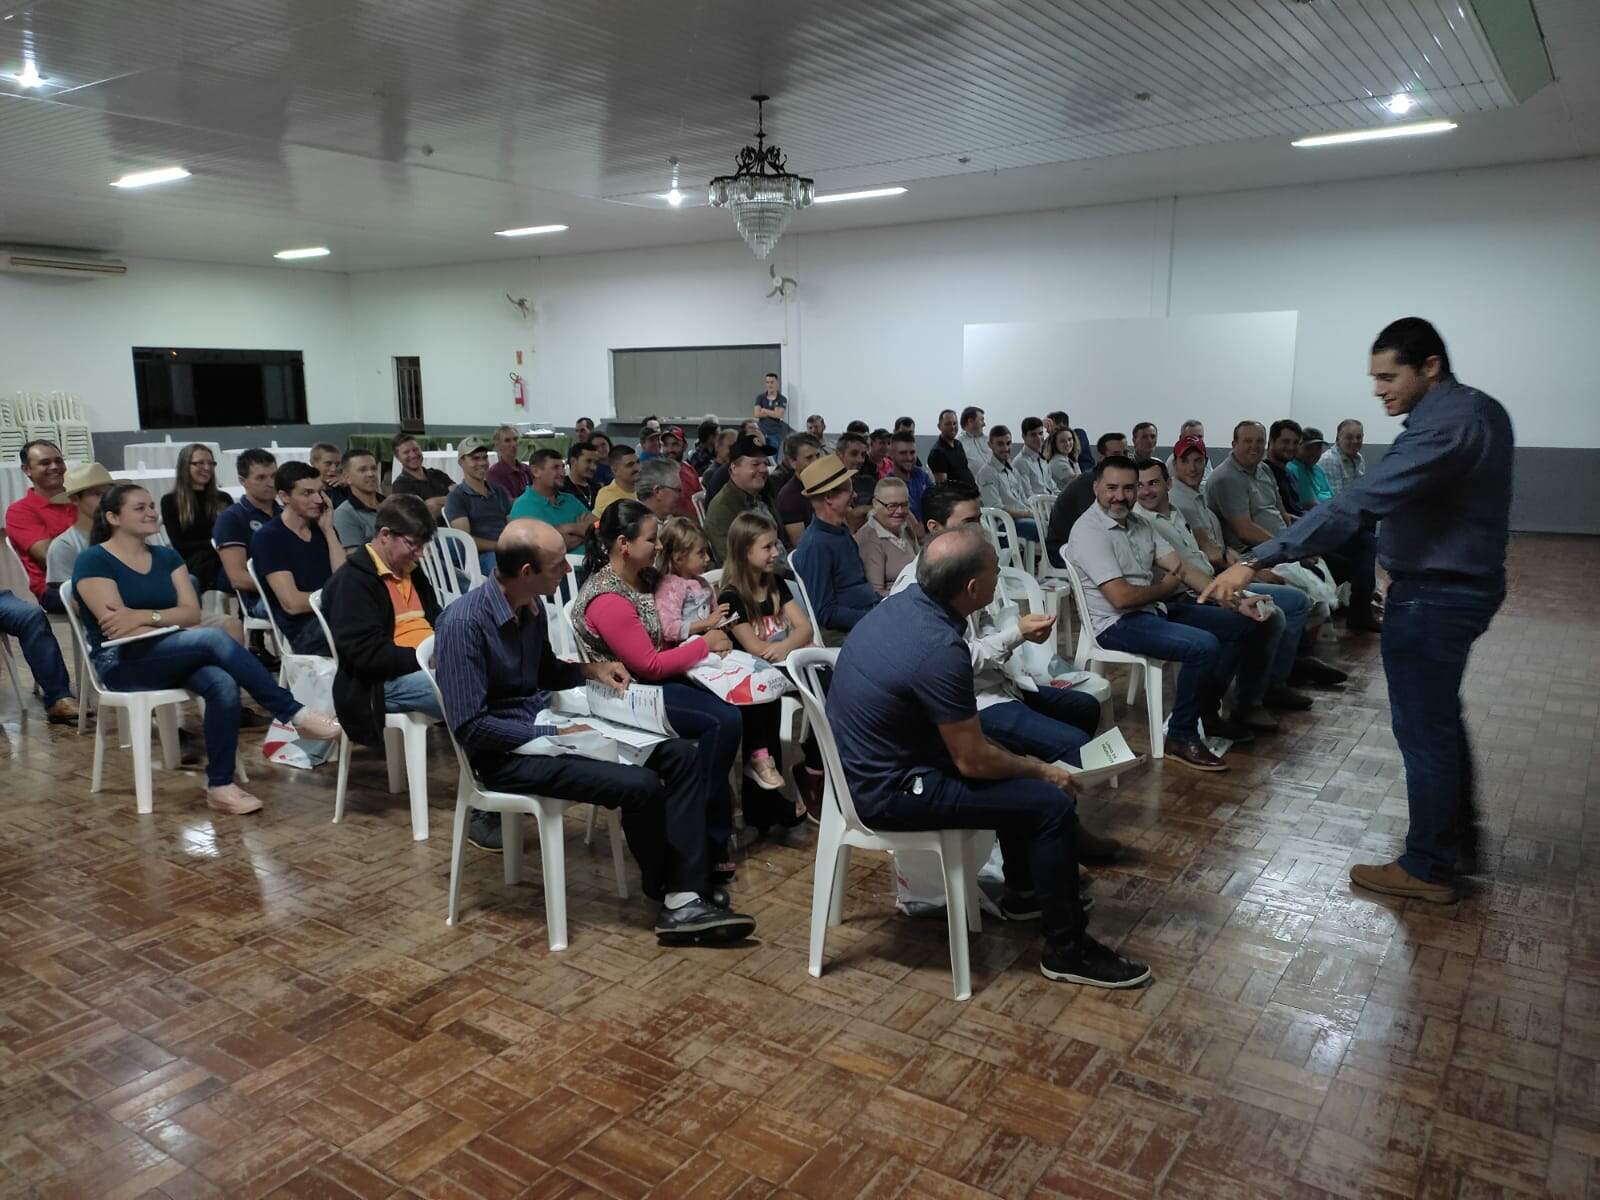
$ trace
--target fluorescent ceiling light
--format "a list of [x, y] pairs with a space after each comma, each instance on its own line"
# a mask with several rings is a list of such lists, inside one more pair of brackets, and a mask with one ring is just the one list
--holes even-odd
[[323, 246], [282, 250], [275, 253], [274, 258], [282, 260], [291, 260], [315, 258], [327, 256], [331, 253], [330, 248]]
[[32, 60], [25, 62], [23, 70], [12, 77], [19, 86], [25, 89], [31, 89], [42, 85], [47, 81], [38, 72], [36, 64]]
[[1446, 120], [1438, 120], [1311, 136], [1292, 141], [1291, 146], [1299, 148], [1308, 148], [1447, 132], [1457, 128], [1456, 123]]
[[903, 195], [908, 190], [901, 186], [886, 187], [814, 196], [813, 203], [820, 204]]
[[511, 238], [545, 234], [559, 233], [567, 230], [569, 226], [562, 224], [545, 225], [517, 228], [495, 231], [494, 236]]
[[190, 177], [190, 172], [183, 167], [176, 166], [128, 174], [112, 182], [111, 186], [126, 189], [135, 189], [179, 180]]

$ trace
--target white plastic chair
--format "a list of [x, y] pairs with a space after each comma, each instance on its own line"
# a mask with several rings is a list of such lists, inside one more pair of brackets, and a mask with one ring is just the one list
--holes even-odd
[[[478, 551], [472, 537], [463, 531], [442, 526], [435, 533], [419, 561], [442, 609], [482, 582], [483, 578]], [[462, 589], [459, 572], [464, 572], [468, 581], [468, 588]], [[462, 560], [459, 568], [452, 559], [457, 557]], [[456, 547], [459, 553], [452, 553], [451, 547]]]
[[175, 771], [179, 765], [177, 705], [189, 700], [200, 701], [196, 694], [184, 688], [167, 688], [142, 691], [111, 691], [102, 686], [88, 650], [71, 583], [62, 583], [60, 594], [74, 638], [84, 649], [85, 668], [79, 688], [92, 692], [101, 715], [96, 722], [94, 753], [90, 793], [98, 793], [102, 786], [106, 731], [106, 712], [117, 708], [127, 713], [134, 767], [134, 780], [137, 812], [144, 815], [153, 812], [153, 779], [151, 755], [151, 720], [153, 715], [159, 727], [164, 768]]
[[[242, 600], [236, 593], [230, 597], [238, 609], [238, 614], [248, 642], [249, 635], [255, 631], [263, 634], [265, 644], [274, 652], [283, 648], [275, 637], [273, 624], [270, 620], [250, 615]], [[211, 542], [220, 559], [220, 548], [214, 537]], [[263, 606], [267, 603], [263, 594], [262, 599]], [[248, 569], [248, 548], [246, 548]]]
[[972, 995], [967, 933], [981, 930], [981, 916], [975, 888], [975, 863], [968, 862], [972, 830], [956, 830], [876, 833], [867, 827], [856, 812], [825, 711], [818, 672], [835, 664], [838, 650], [805, 647], [792, 653], [788, 659], [823, 760], [825, 773], [823, 808], [814, 874], [808, 970], [814, 978], [822, 975], [827, 927], [842, 922], [843, 899], [851, 848], [890, 852], [927, 851], [939, 856], [944, 874], [954, 997], [965, 1001]]
[[[567, 948], [564, 834], [563, 814], [574, 802], [553, 798], [484, 790], [447, 722], [445, 727], [458, 761], [459, 773], [453, 826], [447, 924], [453, 926], [459, 922], [459, 893], [469, 810], [499, 812], [502, 817], [502, 854], [505, 885], [510, 886], [520, 881], [522, 842], [521, 816], [534, 815], [538, 825], [545, 894], [549, 948], [553, 953]], [[628, 895], [620, 822], [614, 820], [612, 836], [617, 895], [624, 900]], [[417, 659], [444, 708], [433, 665], [434, 638], [430, 637], [417, 648]]]
[[19, 710], [19, 714], [25, 715], [27, 710], [16, 667], [12, 647], [10, 635], [0, 633], [0, 654], [3, 654]]
[[59, 445], [65, 459], [70, 462], [95, 462], [93, 437], [88, 424], [81, 420], [70, 420], [64, 419], [56, 422], [59, 440]]
[[1090, 663], [1121, 664], [1131, 667], [1127, 701], [1130, 705], [1136, 702], [1141, 679], [1145, 689], [1152, 759], [1164, 757], [1164, 719], [1162, 686], [1164, 661], [1127, 652], [1105, 648], [1097, 640], [1088, 608], [1083, 583], [1068, 557], [1064, 554], [1064, 572], [1069, 581], [1079, 622], [1079, 634], [1075, 655], [1075, 669], [1085, 670]]
[[[247, 559], [246, 565], [248, 573], [262, 599], [264, 610], [267, 614], [266, 623], [276, 644], [280, 664], [278, 679], [280, 686], [284, 686], [292, 662], [311, 662], [325, 656], [292, 652], [288, 639], [276, 625], [276, 611], [254, 566], [253, 559]], [[246, 628], [250, 628], [250, 619], [246, 620]]]
[[1020, 537], [1011, 514], [1002, 509], [983, 506], [980, 510], [980, 520], [992, 543], [996, 548], [1002, 566], [1014, 567], [1030, 572], [1034, 571], [1034, 548], [1039, 544]]
[[[429, 715], [416, 712], [385, 713], [384, 731], [385, 751], [389, 793], [396, 794], [402, 789], [402, 771], [408, 786], [413, 840], [426, 840], [429, 836], [427, 781], [427, 727], [438, 722]], [[340, 823], [343, 819], [350, 761], [350, 738], [342, 731], [338, 749], [339, 761], [333, 823]], [[320, 589], [310, 595], [310, 606], [328, 642], [336, 670], [338, 666], [337, 648], [321, 606], [322, 593]]]
[[691, 497], [692, 504], [697, 516], [698, 521], [703, 525], [704, 524], [706, 509], [706, 494], [703, 488]]

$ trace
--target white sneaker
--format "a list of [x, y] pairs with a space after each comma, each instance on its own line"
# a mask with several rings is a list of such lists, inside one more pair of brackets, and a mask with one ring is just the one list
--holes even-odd
[[294, 716], [291, 723], [296, 730], [313, 739], [330, 741], [336, 740], [341, 736], [342, 728], [336, 717], [303, 706]]

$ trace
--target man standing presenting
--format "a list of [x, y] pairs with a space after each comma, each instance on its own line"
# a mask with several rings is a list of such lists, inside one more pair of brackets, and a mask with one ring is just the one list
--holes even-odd
[[761, 433], [771, 453], [777, 453], [783, 440], [791, 431], [786, 419], [788, 399], [780, 392], [778, 374], [768, 372], [765, 377], [764, 391], [756, 398], [753, 411], [754, 418], [758, 420]]
[[478, 552], [481, 570], [486, 577], [493, 568], [494, 548], [509, 516], [511, 499], [503, 490], [488, 481], [488, 448], [480, 437], [466, 437], [457, 445], [458, 461], [463, 473], [463, 480], [451, 490], [443, 509], [444, 517], [453, 528], [469, 534]]
[[928, 468], [936, 483], [955, 481], [976, 486], [975, 476], [968, 463], [964, 449], [958, 439], [959, 424], [955, 410], [946, 408], [939, 415], [937, 424], [938, 436], [936, 443], [929, 455]]
[[1381, 644], [1395, 736], [1405, 764], [1410, 818], [1404, 853], [1393, 863], [1352, 866], [1352, 882], [1371, 891], [1445, 904], [1457, 900], [1456, 879], [1476, 872], [1479, 840], [1471, 752], [1459, 692], [1473, 642], [1486, 630], [1504, 598], [1514, 439], [1509, 418], [1498, 401], [1454, 379], [1443, 339], [1428, 321], [1410, 316], [1387, 325], [1373, 344], [1369, 369], [1387, 415], [1405, 417], [1405, 427], [1381, 462], [1287, 530], [1255, 546], [1205, 590], [1225, 599], [1251, 583], [1260, 568], [1343, 545], [1367, 523], [1379, 521], [1379, 558], [1392, 577]]
[[1122, 957], [1090, 937], [1080, 895], [1071, 776], [1065, 767], [1007, 751], [985, 735], [980, 722], [966, 634], [968, 617], [992, 602], [998, 576], [998, 558], [980, 531], [966, 526], [933, 537], [919, 558], [916, 585], [888, 598], [856, 626], [839, 657], [827, 699], [827, 712], [857, 811], [868, 827], [882, 830], [993, 829], [1000, 838], [1004, 861], [1007, 911], [1041, 915], [1044, 944], [1039, 969], [1049, 979], [1106, 988], [1132, 987], [1150, 978], [1149, 967]]

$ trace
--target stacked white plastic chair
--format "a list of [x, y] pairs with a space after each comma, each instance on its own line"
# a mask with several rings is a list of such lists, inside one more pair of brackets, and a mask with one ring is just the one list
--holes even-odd
[[47, 400], [39, 393], [19, 393], [17, 412], [18, 421], [22, 428], [26, 441], [42, 440], [59, 445], [60, 437], [56, 423], [50, 412]]
[[0, 461], [8, 464], [19, 462], [20, 451], [25, 443], [26, 437], [14, 407], [10, 402], [0, 401]]
[[58, 444], [68, 462], [95, 462], [93, 438], [80, 397], [52, 391], [47, 402], [47, 412], [58, 431]]

